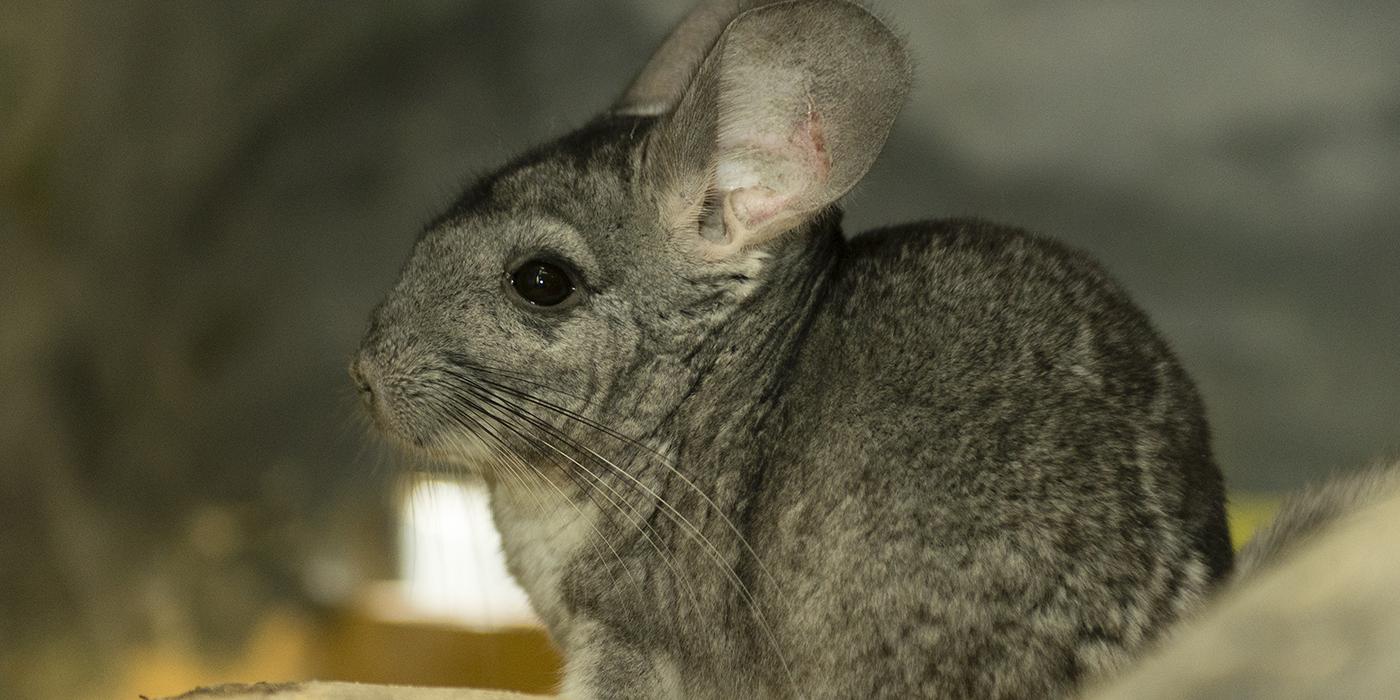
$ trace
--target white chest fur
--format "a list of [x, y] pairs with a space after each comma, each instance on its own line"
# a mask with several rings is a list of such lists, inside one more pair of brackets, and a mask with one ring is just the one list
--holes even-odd
[[595, 541], [597, 510], [591, 503], [579, 504], [550, 489], [548, 484], [540, 483], [537, 488], [497, 484], [491, 491], [492, 514], [501, 539], [509, 570], [528, 595], [532, 605], [559, 641], [566, 637], [572, 621], [562, 599], [562, 580], [569, 563], [578, 555], [601, 545]]

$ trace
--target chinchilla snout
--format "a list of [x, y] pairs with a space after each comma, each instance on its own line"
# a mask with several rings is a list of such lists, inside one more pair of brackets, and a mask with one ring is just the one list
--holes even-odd
[[473, 336], [489, 325], [488, 317], [465, 310], [470, 306], [451, 295], [419, 293], [425, 279], [435, 282], [435, 268], [410, 267], [409, 272], [373, 313], [369, 325], [349, 369], [350, 377], [379, 433], [419, 456], [471, 469], [482, 466], [486, 439], [499, 439], [500, 429], [491, 422], [499, 399], [484, 394], [480, 382], [471, 369], [481, 362], [474, 359], [473, 347], [482, 344]]
[[430, 383], [425, 381], [427, 374], [427, 354], [421, 350], [422, 343], [397, 324], [383, 316], [381, 308], [374, 316], [349, 369], [350, 376], [362, 403], [379, 430], [388, 436], [419, 448], [426, 447], [431, 440], [434, 430], [427, 407], [432, 398]]
[[352, 362], [349, 368], [349, 373], [352, 381], [362, 402], [368, 410], [373, 411], [375, 404], [375, 386], [370, 378], [373, 371], [361, 357], [356, 357]]
[[[386, 371], [384, 357], [366, 338], [350, 366], [349, 372], [362, 404], [380, 431], [391, 437], [403, 439], [421, 447], [423, 440], [412, 428], [413, 420], [404, 420], [401, 407], [402, 400], [403, 378]], [[393, 377], [392, 381], [387, 381], [388, 377]]]

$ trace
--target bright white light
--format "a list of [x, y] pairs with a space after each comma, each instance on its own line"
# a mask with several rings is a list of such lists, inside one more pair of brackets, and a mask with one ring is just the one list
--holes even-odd
[[414, 482], [403, 503], [401, 514], [401, 576], [407, 602], [422, 614], [452, 619], [476, 626], [500, 626], [527, 623], [535, 619], [524, 593], [506, 571], [499, 535], [491, 519], [487, 494], [482, 487], [442, 478], [422, 477]]

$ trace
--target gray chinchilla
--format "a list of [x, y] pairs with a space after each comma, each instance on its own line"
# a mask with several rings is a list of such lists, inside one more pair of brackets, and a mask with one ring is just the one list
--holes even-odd
[[410, 447], [484, 476], [509, 564], [568, 659], [562, 692], [573, 698], [936, 697], [1050, 698], [1117, 667], [1208, 594], [1233, 566], [1220, 481], [1194, 386], [1140, 310], [1094, 262], [1063, 244], [977, 220], [918, 222], [844, 238], [838, 201], [870, 168], [906, 95], [910, 71], [902, 45], [885, 25], [854, 4], [829, 0], [774, 3], [743, 11], [733, 0], [703, 4], [682, 23], [608, 114], [482, 179], [424, 232], [394, 289], [376, 310], [352, 370], [381, 429]]

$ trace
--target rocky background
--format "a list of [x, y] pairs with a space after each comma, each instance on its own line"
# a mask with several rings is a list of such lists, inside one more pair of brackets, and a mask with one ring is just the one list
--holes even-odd
[[[419, 227], [473, 174], [604, 109], [686, 5], [684, 0], [311, 2], [15, 2], [0, 3], [0, 698], [96, 697], [131, 648], [159, 640], [216, 655], [236, 649], [263, 610], [331, 605], [365, 577], [384, 575], [393, 461], [363, 436], [343, 370], [370, 307], [391, 281]], [[1237, 491], [1275, 491], [1400, 450], [1400, 40], [1400, 3], [1193, 0], [885, 2], [876, 5], [907, 37], [917, 60], [916, 92], [875, 172], [850, 200], [850, 228], [935, 216], [976, 214], [1025, 226], [1072, 242], [1101, 258], [1151, 313], [1199, 382], [1213, 421], [1219, 460]]]

